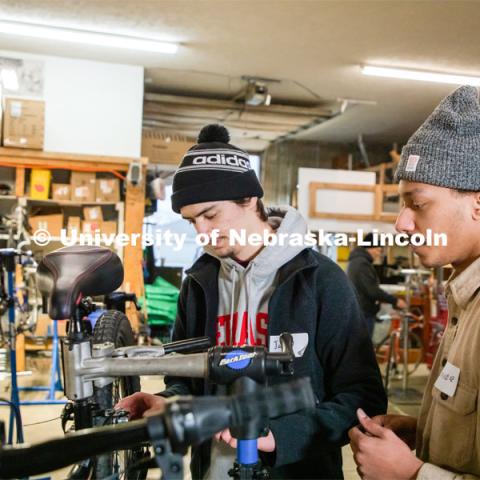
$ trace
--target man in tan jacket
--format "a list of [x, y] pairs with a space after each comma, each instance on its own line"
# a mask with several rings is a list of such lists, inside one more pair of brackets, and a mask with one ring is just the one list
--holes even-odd
[[[357, 413], [361, 425], [350, 430], [351, 445], [360, 476], [369, 480], [452, 480], [480, 478], [480, 419], [478, 402], [480, 382], [480, 109], [477, 89], [464, 85], [445, 98], [404, 147], [396, 176], [403, 201], [403, 206], [396, 223], [397, 230], [411, 235], [415, 233], [425, 234], [428, 228], [435, 233], [447, 233], [448, 246], [423, 246], [412, 248], [426, 267], [436, 267], [451, 264], [455, 269], [447, 285], [449, 320], [426, 387], [419, 418], [387, 414], [369, 419], [361, 409]], [[411, 450], [416, 448], [416, 457]]]

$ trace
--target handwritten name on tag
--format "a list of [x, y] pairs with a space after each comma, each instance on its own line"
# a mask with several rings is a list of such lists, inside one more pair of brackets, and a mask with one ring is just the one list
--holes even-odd
[[454, 397], [457, 387], [460, 373], [460, 369], [449, 362], [447, 362], [444, 367], [442, 371], [436, 381], [434, 385], [436, 388], [450, 397]]
[[[308, 333], [292, 333], [293, 345], [293, 351], [295, 357], [302, 357], [308, 344]], [[269, 337], [269, 352], [281, 352], [280, 336], [273, 335]]]

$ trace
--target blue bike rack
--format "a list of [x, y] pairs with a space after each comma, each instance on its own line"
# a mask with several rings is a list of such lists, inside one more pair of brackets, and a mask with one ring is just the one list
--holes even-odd
[[[17, 424], [17, 438], [20, 443], [23, 443], [23, 430], [20, 409], [19, 393], [17, 381], [16, 350], [15, 340], [16, 336], [15, 327], [15, 311], [13, 301], [13, 271], [7, 270], [7, 289], [10, 300], [9, 311], [8, 317], [9, 321], [10, 349], [11, 382], [11, 397], [10, 401], [14, 405], [18, 412], [19, 420]], [[14, 425], [16, 422], [15, 411], [11, 407], [10, 412], [8, 438], [7, 444], [12, 445], [13, 443], [13, 437]]]
[[[11, 382], [11, 404], [15, 407], [10, 410], [8, 437], [7, 444], [13, 444], [13, 436], [15, 424], [17, 431], [17, 439], [21, 444], [24, 441], [20, 405], [39, 405], [62, 404], [66, 403], [66, 400], [57, 400], [55, 397], [55, 391], [63, 391], [61, 380], [59, 353], [59, 346], [58, 327], [56, 322], [54, 322], [53, 333], [52, 356], [52, 362], [49, 386], [19, 387], [17, 377], [16, 344], [15, 308], [14, 299], [14, 283], [13, 270], [7, 267], [7, 291], [10, 301], [8, 312], [10, 345], [10, 352], [9, 356], [10, 360]], [[49, 392], [45, 400], [20, 401], [20, 391], [47, 391]], [[18, 418], [17, 420], [15, 409], [18, 413]]]
[[19, 403], [22, 405], [42, 405], [61, 404], [65, 404], [67, 400], [59, 399], [61, 400], [56, 399], [55, 394], [58, 391], [63, 392], [63, 387], [61, 381], [60, 359], [59, 352], [59, 345], [58, 326], [57, 321], [53, 321], [52, 353], [52, 362], [50, 372], [50, 382], [49, 386], [42, 386], [20, 387], [17, 390], [24, 391], [49, 391], [45, 400], [23, 400]]

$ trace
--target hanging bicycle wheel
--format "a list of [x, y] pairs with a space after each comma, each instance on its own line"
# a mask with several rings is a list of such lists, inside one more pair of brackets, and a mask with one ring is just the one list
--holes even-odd
[[[419, 335], [409, 330], [408, 335], [408, 341], [407, 343], [408, 347], [407, 354], [408, 364], [407, 370], [409, 375], [416, 371], [424, 358], [424, 349], [422, 340]], [[404, 369], [404, 339], [403, 335], [400, 335], [399, 344], [396, 350], [396, 356], [397, 370], [399, 375], [402, 376]]]
[[[376, 358], [385, 379], [385, 388], [388, 388], [390, 380], [398, 380], [403, 378], [404, 366], [404, 342], [403, 335], [393, 332], [383, 339], [375, 348]], [[424, 349], [422, 339], [415, 333], [409, 330], [408, 337], [408, 351], [407, 356], [408, 360], [407, 367], [408, 374], [411, 375], [418, 368], [424, 357]]]
[[[141, 446], [133, 449], [118, 451], [97, 457], [94, 468], [93, 479], [103, 479], [107, 478], [140, 480], [146, 478], [147, 470], [143, 468], [137, 469], [132, 468], [140, 461], [149, 456], [147, 448]], [[129, 320], [123, 312], [113, 311], [107, 311], [97, 319], [93, 333], [93, 343], [101, 343], [110, 342], [114, 344], [115, 348], [133, 345], [135, 341]], [[94, 387], [94, 396], [100, 411], [107, 412], [123, 397], [130, 395], [140, 390], [140, 381], [138, 376], [116, 378], [113, 383], [102, 387]], [[106, 416], [100, 416], [98, 422], [102, 424], [108, 424], [115, 423], [115, 418]]]

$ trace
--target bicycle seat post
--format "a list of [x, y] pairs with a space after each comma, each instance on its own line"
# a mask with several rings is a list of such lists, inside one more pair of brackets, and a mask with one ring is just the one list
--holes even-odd
[[95, 310], [95, 307], [89, 298], [82, 298], [75, 307], [72, 312], [72, 314], [68, 324], [67, 337], [71, 340], [82, 340], [90, 337], [90, 331], [88, 327], [88, 323], [84, 320], [91, 312]]
[[82, 365], [84, 360], [91, 358], [92, 354], [90, 339], [90, 334], [86, 326], [84, 319], [91, 309], [91, 302], [87, 299], [79, 299], [73, 311], [68, 325], [67, 338], [62, 341], [62, 353], [64, 368], [64, 376], [65, 394], [69, 400], [74, 401], [74, 406], [75, 430], [93, 426], [93, 422], [91, 409], [87, 399], [93, 395], [93, 381], [84, 381], [81, 377], [77, 375], [77, 368]]

